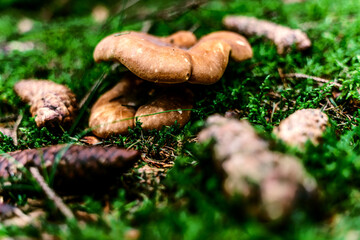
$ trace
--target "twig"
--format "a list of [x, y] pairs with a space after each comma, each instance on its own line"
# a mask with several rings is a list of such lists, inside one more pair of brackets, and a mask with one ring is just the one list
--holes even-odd
[[141, 159], [141, 160], [158, 168], [168, 168], [173, 167], [173, 164], [165, 163], [159, 161], [155, 161], [150, 159], [145, 156], [145, 154], [142, 154]]
[[51, 189], [45, 181], [44, 179], [37, 168], [33, 167], [30, 167], [30, 171], [32, 175], [38, 183], [49, 199], [53, 201], [56, 206], [67, 219], [72, 219], [74, 218], [74, 214], [72, 212], [65, 204], [60, 197], [57, 196], [55, 192]]
[[289, 78], [298, 78], [307, 79], [311, 79], [318, 82], [325, 83], [329, 83], [337, 87], [342, 87], [342, 85], [338, 83], [334, 82], [331, 82], [330, 80], [318, 77], [308, 75], [300, 73], [286, 73], [288, 74], [283, 74], [284, 77]]
[[23, 113], [20, 113], [14, 125], [14, 127], [12, 131], [13, 131], [13, 142], [16, 147], [18, 144], [18, 136], [17, 131], [20, 124], [23, 118]]

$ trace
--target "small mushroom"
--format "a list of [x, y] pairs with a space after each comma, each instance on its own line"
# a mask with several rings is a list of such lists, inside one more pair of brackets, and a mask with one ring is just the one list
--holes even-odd
[[55, 83], [49, 80], [40, 80], [30, 79], [28, 80], [22, 80], [15, 84], [14, 89], [17, 94], [22, 100], [31, 105], [30, 111], [33, 117], [35, 117], [35, 121], [38, 127], [56, 127], [60, 126], [65, 127], [69, 127], [73, 122], [77, 109], [77, 104], [75, 96], [69, 88], [63, 85]]
[[182, 127], [190, 120], [190, 111], [185, 109], [192, 109], [192, 93], [188, 90], [177, 87], [176, 91], [166, 87], [161, 87], [144, 81], [135, 76], [129, 74], [122, 79], [114, 87], [99, 98], [92, 108], [90, 114], [89, 125], [95, 135], [102, 138], [106, 138], [111, 135], [122, 134], [126, 134], [129, 128], [133, 128], [137, 119], [141, 122], [144, 130], [156, 129], [160, 129], [164, 126], [168, 126], [172, 125], [176, 122]]
[[320, 109], [301, 109], [303, 110], [298, 110], [285, 119], [281, 121], [278, 127], [274, 129], [274, 134], [286, 143], [292, 146], [304, 147], [305, 143], [309, 140], [314, 144], [318, 144], [321, 140], [323, 134], [329, 124], [327, 115], [323, 113]]
[[[94, 53], [94, 58], [96, 62], [105, 61], [118, 61], [140, 78], [149, 81], [163, 83], [180, 83], [188, 81], [197, 84], [212, 84], [218, 81], [222, 76], [225, 70], [230, 56], [234, 61], [242, 61], [252, 57], [252, 52], [251, 47], [244, 37], [235, 33], [224, 31], [220, 31], [205, 36], [198, 41], [195, 45], [188, 49], [181, 48], [194, 44], [190, 36], [184, 37], [187, 41], [177, 35], [185, 36], [185, 34], [175, 34], [166, 38], [158, 38], [147, 34], [135, 32], [122, 33], [114, 34], [103, 39], [96, 47]], [[190, 42], [185, 45], [184, 42]]]

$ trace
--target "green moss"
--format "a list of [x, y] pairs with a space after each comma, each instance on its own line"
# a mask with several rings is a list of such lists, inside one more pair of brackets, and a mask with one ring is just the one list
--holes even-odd
[[[48, 212], [39, 229], [35, 227], [22, 228], [0, 224], [0, 236], [14, 236], [25, 235], [37, 238], [43, 231], [59, 236], [63, 239], [117, 239], [133, 228], [139, 229], [141, 239], [341, 239], [359, 228], [359, 183], [360, 170], [358, 90], [360, 86], [359, 77], [360, 57], [360, 5], [357, 0], [326, 0], [306, 1], [302, 3], [284, 4], [282, 0], [234, 1], [215, 0], [197, 8], [182, 11], [183, 4], [173, 1], [141, 1], [128, 8], [120, 4], [111, 5], [110, 1], [102, 2], [110, 8], [110, 18], [103, 24], [93, 22], [90, 14], [91, 8], [100, 2], [71, 1], [63, 6], [57, 1], [42, 2], [35, 0], [32, 12], [26, 9], [28, 2], [21, 0], [9, 0], [0, 3], [0, 119], [13, 114], [23, 113], [23, 120], [19, 127], [19, 143], [16, 147], [10, 138], [1, 135], [0, 150], [4, 152], [63, 143], [78, 142], [87, 133], [89, 109], [98, 96], [116, 83], [122, 74], [110, 71], [111, 63], [95, 64], [92, 58], [93, 49], [102, 37], [112, 33], [127, 30], [141, 30], [143, 20], [151, 20], [150, 34], [165, 35], [184, 29], [195, 29], [194, 33], [199, 37], [210, 32], [223, 29], [221, 20], [227, 13], [254, 16], [306, 31], [313, 43], [312, 49], [302, 53], [294, 52], [285, 56], [279, 56], [273, 43], [258, 37], [248, 38], [254, 50], [254, 56], [251, 60], [240, 63], [230, 63], [222, 79], [216, 84], [209, 86], [191, 86], [196, 94], [195, 104], [191, 120], [182, 130], [175, 126], [156, 131], [144, 132], [139, 124], [126, 135], [112, 137], [101, 144], [135, 148], [159, 163], [175, 162], [175, 167], [167, 171], [167, 176], [148, 184], [138, 169], [146, 164], [142, 163], [120, 178], [108, 196], [87, 196], [85, 200], [70, 205], [74, 210], [78, 209], [98, 214], [98, 221], [83, 225], [76, 221], [66, 222], [50, 203], [43, 208]], [[327, 220], [315, 218], [307, 209], [300, 209], [293, 213], [288, 222], [278, 227], [259, 221], [231, 208], [221, 193], [219, 179], [211, 167], [209, 146], [193, 144], [193, 139], [209, 115], [216, 113], [223, 114], [230, 109], [240, 112], [240, 118], [247, 119], [261, 130], [263, 135], [274, 143], [274, 149], [298, 156], [306, 168], [318, 181], [324, 201], [323, 210], [324, 218], [338, 216], [338, 224], [331, 225]], [[92, 93], [71, 130], [56, 134], [44, 128], [39, 130], [28, 112], [29, 107], [22, 103], [13, 90], [14, 83], [25, 78], [42, 78], [68, 85], [76, 94], [80, 101], [104, 73], [108, 75]], [[307, 145], [305, 151], [291, 149], [276, 140], [271, 134], [272, 129], [283, 119], [299, 108], [323, 108], [332, 120], [332, 128], [325, 134], [323, 143], [318, 146]], [[32, 187], [33, 181], [22, 183], [33, 190], [24, 195], [15, 190], [9, 190], [9, 203], [26, 204], [27, 197], [42, 198], [39, 189]], [[325, 78], [343, 84], [340, 89], [310, 79], [280, 78], [279, 70], [285, 73], [300, 73]], [[8, 52], [3, 50], [10, 41], [34, 42], [34, 49], [25, 52], [17, 51]], [[34, 19], [33, 30], [23, 34], [17, 32], [16, 25], [23, 16]], [[39, 13], [41, 9], [45, 9], [54, 16], [49, 20], [44, 21]], [[175, 5], [176, 18], [166, 15], [165, 9]], [[106, 213], [101, 209], [109, 201], [112, 210]]]

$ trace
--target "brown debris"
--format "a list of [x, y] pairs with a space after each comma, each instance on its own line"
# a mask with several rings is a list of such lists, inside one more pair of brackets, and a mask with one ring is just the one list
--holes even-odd
[[303, 109], [295, 112], [285, 119], [281, 121], [278, 127], [274, 129], [275, 135], [286, 143], [292, 146], [304, 147], [305, 144], [308, 140], [318, 145], [326, 128], [329, 124], [328, 116], [319, 109]]
[[212, 148], [214, 164], [223, 176], [223, 186], [225, 193], [229, 196], [239, 196], [243, 199], [246, 206], [242, 206], [251, 214], [266, 220], [282, 220], [288, 216], [299, 202], [300, 196], [304, 197], [312, 197], [316, 191], [316, 182], [305, 171], [299, 160], [294, 157], [275, 152], [269, 150], [268, 143], [259, 137], [249, 123], [245, 120], [239, 121], [238, 120], [225, 118], [218, 115], [213, 115], [207, 121], [207, 127], [199, 133], [199, 141], [203, 142], [213, 138], [215, 142]]
[[228, 16], [223, 19], [223, 23], [226, 28], [230, 30], [235, 31], [241, 34], [248, 36], [262, 36], [274, 42], [277, 47], [277, 52], [280, 54], [288, 53], [291, 49], [294, 44], [297, 50], [302, 51], [308, 49], [311, 45], [311, 41], [305, 33], [298, 29], [293, 29], [283, 26], [274, 23], [269, 21], [264, 20], [260, 20], [253, 17], [237, 16]]
[[[196, 84], [212, 84], [218, 81], [222, 76], [228, 63], [229, 56], [236, 61], [242, 61], [252, 57], [252, 52], [251, 47], [245, 38], [238, 34], [224, 31], [209, 34], [200, 39], [196, 44], [192, 45], [194, 40], [189, 35], [176, 33], [168, 37], [170, 41], [164, 41], [165, 38], [159, 38], [148, 34], [135, 32], [120, 33], [111, 35], [103, 39], [96, 47], [93, 54], [95, 62], [108, 61], [116, 61], [121, 63], [136, 75], [142, 79], [158, 83], [181, 83], [186, 81]], [[183, 36], [188, 41], [185, 41], [179, 36]], [[193, 46], [187, 50], [183, 48]], [[177, 36], [179, 40], [173, 38]]]
[[22, 80], [15, 84], [14, 89], [21, 99], [31, 105], [30, 111], [33, 117], [35, 117], [35, 121], [38, 127], [42, 127], [46, 126], [51, 128], [60, 126], [63, 127], [70, 127], [74, 119], [77, 109], [77, 105], [75, 96], [70, 89], [63, 85], [57, 84], [48, 80], [40, 80], [31, 79], [27, 80]]
[[[3, 221], [2, 222], [3, 225], [6, 226], [16, 226], [20, 228], [31, 225], [35, 227], [40, 227], [41, 223], [41, 219], [43, 219], [44, 218], [46, 214], [43, 210], [39, 209], [35, 210], [26, 214], [26, 215], [21, 212], [18, 212], [15, 216], [10, 218]], [[18, 209], [19, 211], [21, 210], [19, 209]]]
[[81, 139], [80, 140], [80, 141], [89, 145], [97, 145], [102, 143], [97, 137], [93, 136], [85, 136]]
[[0, 177], [5, 178], [12, 176], [21, 176], [23, 172], [24, 168], [36, 167], [41, 171], [45, 170], [50, 174], [54, 166], [57, 155], [61, 156], [60, 160], [57, 165], [54, 180], [54, 188], [60, 192], [83, 191], [98, 189], [103, 188], [113, 179], [118, 176], [132, 166], [140, 157], [139, 152], [132, 150], [127, 150], [114, 147], [105, 148], [100, 146], [56, 145], [37, 149], [30, 149], [3, 154], [0, 158]]
[[339, 88], [343, 85], [336, 82], [333, 82], [330, 80], [314, 76], [312, 76], [300, 73], [288, 73], [286, 74], [282, 74], [282, 77], [287, 78], [307, 79], [311, 79], [317, 82], [323, 83], [325, 84], [329, 83]]

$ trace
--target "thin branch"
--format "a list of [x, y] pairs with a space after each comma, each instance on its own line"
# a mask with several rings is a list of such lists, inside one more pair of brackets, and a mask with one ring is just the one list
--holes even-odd
[[329, 83], [337, 87], [342, 87], [342, 85], [338, 83], [334, 82], [331, 82], [330, 80], [318, 77], [308, 75], [300, 73], [286, 73], [288, 74], [283, 74], [284, 77], [289, 78], [294, 78], [311, 79], [318, 82], [325, 83]]
[[72, 219], [74, 218], [74, 214], [72, 212], [65, 204], [60, 197], [56, 195], [56, 194], [47, 184], [37, 168], [33, 167], [30, 167], [30, 171], [32, 175], [38, 183], [49, 199], [53, 201], [56, 206], [67, 219]]
[[13, 142], [16, 147], [18, 144], [18, 133], [17, 135], [18, 128], [23, 118], [23, 113], [21, 112], [18, 117], [14, 125], [14, 127], [12, 131], [13, 131]]

